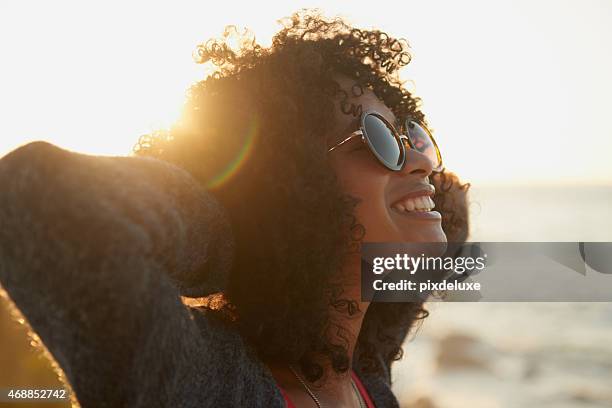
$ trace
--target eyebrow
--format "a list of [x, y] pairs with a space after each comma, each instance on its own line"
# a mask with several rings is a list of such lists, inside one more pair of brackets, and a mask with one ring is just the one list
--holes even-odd
[[[390, 112], [394, 119], [390, 121], [389, 115], [385, 113], [377, 112], [379, 111], [373, 111], [382, 117], [396, 128], [401, 125], [400, 118], [396, 116], [393, 112]], [[361, 117], [357, 117], [352, 120], [344, 131], [345, 132], [349, 133], [354, 131], [359, 130]]]
[[[375, 112], [382, 117], [389, 123], [391, 124], [398, 130], [397, 128], [400, 123], [400, 119], [390, 110], [389, 109], [389, 113], [385, 113], [376, 111]], [[393, 120], [391, 120], [389, 116], [393, 116]]]
[[[354, 117], [349, 123], [341, 132], [340, 138], [333, 140], [332, 143], [335, 144], [340, 142], [345, 139], [348, 135], [360, 129], [361, 121], [361, 116], [357, 117]], [[381, 116], [387, 121], [393, 125], [398, 132], [401, 130], [399, 128], [401, 123], [399, 118], [392, 112], [391, 113], [395, 119], [393, 121], [388, 119], [388, 114], [379, 112], [377, 111], [373, 111]]]

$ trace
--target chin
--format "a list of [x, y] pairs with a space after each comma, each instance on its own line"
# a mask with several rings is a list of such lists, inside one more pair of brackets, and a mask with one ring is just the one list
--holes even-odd
[[397, 238], [397, 241], [402, 242], [410, 242], [415, 243], [419, 242], [426, 243], [447, 243], [447, 237], [440, 224], [439, 226], [418, 229], [418, 227], [414, 227], [416, 229], [409, 234], [402, 234], [402, 236]]
[[447, 243], [447, 237], [442, 227], [440, 222], [416, 222], [409, 226], [393, 224], [393, 223], [373, 226], [369, 227], [365, 225], [366, 233], [364, 238], [364, 242], [397, 243]]

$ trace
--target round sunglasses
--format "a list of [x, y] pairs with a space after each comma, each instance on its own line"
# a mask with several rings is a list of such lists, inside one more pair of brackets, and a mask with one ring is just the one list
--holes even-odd
[[402, 134], [380, 114], [374, 111], [364, 111], [360, 118], [360, 129], [354, 132], [345, 139], [329, 149], [328, 153], [336, 149], [356, 137], [360, 137], [362, 142], [366, 144], [374, 155], [384, 166], [393, 171], [400, 171], [404, 166], [406, 159], [406, 148], [414, 149], [426, 156], [431, 160], [434, 172], [440, 172], [443, 168], [442, 158], [438, 147], [430, 131], [422, 124], [409, 118], [404, 121]]

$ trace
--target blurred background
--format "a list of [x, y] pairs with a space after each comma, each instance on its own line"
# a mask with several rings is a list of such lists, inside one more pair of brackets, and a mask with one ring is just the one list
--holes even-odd
[[[409, 88], [422, 98], [424, 111], [442, 149], [447, 167], [472, 184], [470, 205], [472, 241], [612, 241], [611, 205], [612, 201], [612, 124], [607, 113], [612, 87], [612, 3], [608, 0], [541, 1], [509, 0], [346, 2], [339, 1], [245, 2], [103, 2], [4, 0], [0, 1], [0, 48], [2, 55], [0, 82], [0, 156], [31, 140], [47, 140], [67, 149], [94, 154], [127, 155], [140, 135], [168, 126], [178, 117], [187, 87], [206, 74], [191, 58], [195, 45], [221, 33], [227, 23], [250, 28], [265, 46], [279, 26], [275, 21], [303, 7], [318, 7], [328, 16], [340, 15], [358, 27], [377, 28], [410, 41], [414, 60], [401, 73]], [[394, 389], [405, 408], [499, 407], [612, 407], [612, 303], [438, 303], [430, 305], [431, 315], [405, 345], [405, 358], [394, 367]], [[0, 315], [0, 388], [17, 387], [39, 388], [59, 384], [47, 360], [30, 346], [25, 327], [11, 319], [4, 301]]]

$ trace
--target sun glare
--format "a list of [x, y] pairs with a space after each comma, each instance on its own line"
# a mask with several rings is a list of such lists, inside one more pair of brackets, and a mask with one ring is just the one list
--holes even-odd
[[443, 8], [428, 3], [405, 1], [389, 4], [385, 13], [371, 13], [366, 5], [332, 1], [319, 4], [309, 1], [271, 3], [264, 9], [252, 2], [230, 2], [211, 9], [203, 1], [161, 5], [141, 2], [92, 4], [68, 2], [35, 2], [25, 1], [0, 4], [0, 37], [12, 39], [3, 43], [3, 74], [0, 78], [0, 155], [32, 140], [46, 140], [65, 148], [93, 154], [129, 155], [139, 136], [169, 127], [179, 116], [189, 85], [206, 76], [205, 66], [195, 64], [191, 54], [199, 43], [222, 34], [225, 24], [235, 24], [240, 31], [248, 26], [264, 46], [279, 27], [276, 20], [302, 7], [320, 7], [326, 15], [341, 15], [355, 25], [382, 30], [409, 40], [414, 58], [403, 74], [419, 96], [449, 168], [471, 181], [493, 183], [548, 183], [571, 182], [612, 183], [612, 164], [605, 155], [612, 149], [612, 125], [605, 111], [612, 86], [607, 74], [612, 71], [612, 52], [603, 38], [612, 38], [612, 3], [521, 2], [470, 0], [461, 3], [446, 1]]

